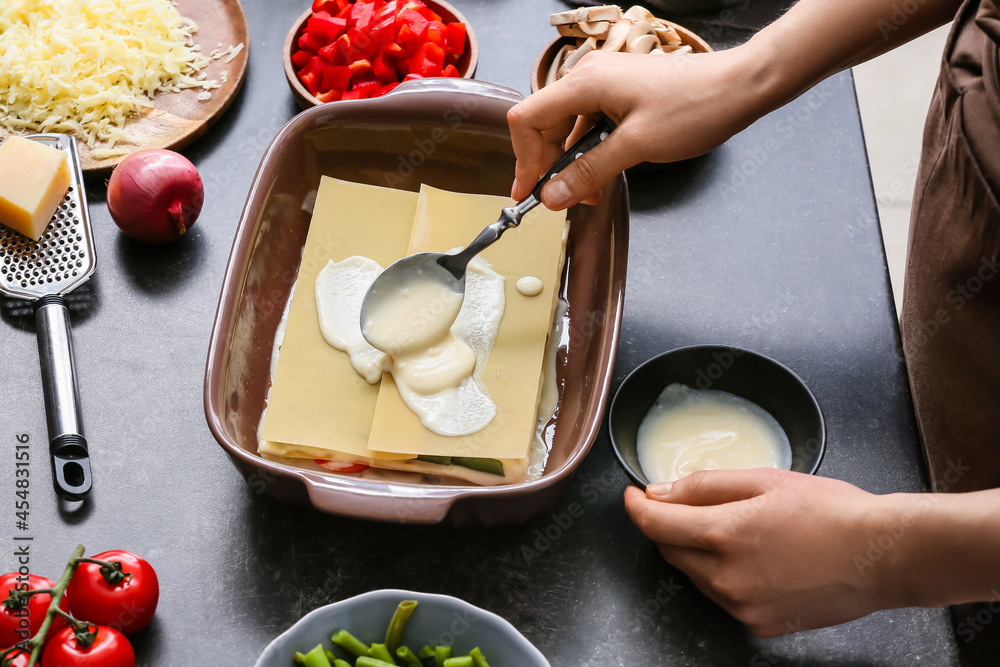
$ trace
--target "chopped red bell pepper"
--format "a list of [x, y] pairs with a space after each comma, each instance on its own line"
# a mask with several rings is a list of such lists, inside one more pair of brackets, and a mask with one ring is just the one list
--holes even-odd
[[408, 9], [416, 12], [420, 14], [429, 21], [434, 20], [440, 20], [439, 16], [427, 7], [424, 3], [417, 0], [410, 0], [403, 7], [404, 10]]
[[370, 61], [366, 59], [354, 61], [349, 67], [352, 82], [374, 78], [373, 67]]
[[465, 50], [467, 31], [466, 27], [464, 23], [451, 23], [446, 25], [446, 41], [448, 50], [453, 54], [457, 56], [462, 55]]
[[320, 102], [325, 103], [333, 101], [339, 101], [342, 97], [344, 91], [336, 90], [330, 90], [325, 92], [321, 92], [315, 95], [316, 98], [320, 100]]
[[336, 15], [344, 6], [350, 6], [350, 0], [314, 0], [312, 6], [312, 10], [314, 13], [324, 11], [332, 15]]
[[386, 84], [398, 81], [398, 77], [395, 66], [395, 60], [388, 55], [388, 51], [385, 48], [386, 45], [380, 48], [376, 56], [370, 61], [372, 66], [373, 71], [377, 78]]
[[313, 56], [309, 51], [303, 50], [298, 50], [291, 57], [292, 64], [296, 70], [302, 69], [306, 66]]
[[345, 32], [346, 28], [347, 20], [335, 18], [323, 12], [312, 15], [308, 20], [305, 30], [306, 34], [314, 35], [326, 45], [332, 42]]
[[422, 38], [415, 34], [408, 24], [401, 24], [398, 29], [396, 39], [396, 44], [400, 46], [405, 55], [409, 56], [413, 54], [422, 42]]
[[367, 97], [362, 91], [356, 90], [352, 90], [344, 93], [341, 99], [344, 100], [351, 100], [366, 99]]
[[348, 89], [351, 79], [351, 69], [347, 66], [338, 66], [328, 65], [322, 70], [321, 79], [321, 89], [324, 91], [332, 91], [343, 92]]
[[314, 71], [303, 70], [298, 73], [298, 78], [311, 94], [316, 95], [319, 91], [319, 74]]
[[375, 96], [381, 96], [386, 94], [390, 92], [400, 85], [399, 81], [394, 83], [391, 83], [384, 86]]
[[343, 461], [331, 461], [319, 459], [314, 459], [314, 462], [325, 469], [341, 473], [355, 473], [362, 472], [370, 467], [366, 464]]
[[360, 30], [366, 29], [372, 18], [374, 11], [374, 4], [370, 2], [356, 2], [351, 9], [350, 17], [354, 26]]
[[383, 84], [378, 80], [373, 78], [370, 80], [365, 80], [355, 83], [352, 90], [362, 92], [366, 98], [376, 96], [379, 91], [383, 88]]
[[425, 36], [427, 41], [443, 46], [446, 46], [446, 25], [439, 21], [430, 21]]
[[408, 3], [407, 8], [398, 13], [397, 19], [400, 23], [408, 26], [413, 33], [421, 40], [425, 38], [425, 35], [430, 22], [428, 18], [411, 8], [409, 8], [412, 3]]
[[339, 65], [348, 65], [360, 57], [364, 58], [364, 53], [358, 50], [355, 46], [349, 34], [344, 34], [333, 43], [336, 49], [336, 53], [333, 63]]
[[442, 76], [449, 77], [460, 78], [460, 74], [457, 68], [453, 65], [449, 64], [443, 69]]
[[304, 32], [299, 38], [297, 43], [300, 49], [308, 51], [313, 54], [317, 53], [320, 48], [325, 45], [317, 36], [307, 32]]
[[444, 51], [442, 47], [436, 44], [429, 42], [424, 42], [410, 60], [410, 69], [411, 73], [419, 74], [424, 77], [437, 77], [441, 76], [444, 65]]

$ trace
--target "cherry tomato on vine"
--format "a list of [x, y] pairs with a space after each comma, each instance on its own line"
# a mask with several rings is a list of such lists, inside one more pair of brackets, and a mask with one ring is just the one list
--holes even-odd
[[[48, 594], [33, 595], [29, 598], [26, 605], [19, 609], [11, 609], [4, 601], [9, 598], [11, 589], [19, 591], [42, 589], [55, 587], [55, 583], [46, 577], [30, 574], [26, 577], [14, 571], [0, 576], [0, 647], [10, 647], [30, 638], [40, 629], [52, 597]], [[67, 625], [60, 616], [54, 619], [46, 640], [50, 641], [56, 632]], [[61, 609], [69, 611], [69, 596], [64, 595], [60, 604]]]
[[83, 562], [79, 564], [67, 588], [72, 613], [75, 617], [88, 622], [114, 628], [126, 635], [134, 634], [146, 626], [152, 619], [158, 602], [159, 590], [158, 578], [152, 566], [144, 559], [128, 551], [110, 550], [91, 557], [98, 560], [121, 564], [119, 572], [109, 571], [97, 563]]
[[128, 640], [116, 630], [107, 626], [89, 625], [90, 631], [96, 633], [93, 642], [89, 647], [84, 647], [75, 635], [72, 627], [66, 627], [53, 637], [42, 653], [45, 667], [135, 667], [135, 654]]
[[[27, 667], [30, 660], [30, 653], [23, 650], [19, 650], [14, 653], [6, 655], [0, 662], [0, 667]], [[42, 667], [41, 660], [35, 663], [37, 667]]]

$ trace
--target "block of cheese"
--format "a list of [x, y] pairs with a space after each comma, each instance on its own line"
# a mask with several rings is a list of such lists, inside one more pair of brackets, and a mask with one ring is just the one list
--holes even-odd
[[352, 255], [367, 256], [386, 266], [405, 255], [417, 202], [417, 193], [359, 184], [323, 177], [318, 192], [290, 309], [266, 412], [262, 423], [260, 453], [269, 455], [365, 461], [374, 456], [399, 459], [413, 456], [373, 453], [367, 448], [379, 387], [368, 383], [353, 369], [348, 355], [330, 346], [323, 337], [319, 326], [314, 288], [316, 277], [329, 260], [340, 261]]
[[[566, 214], [539, 207], [527, 215], [518, 228], [507, 232], [502, 239], [483, 252], [482, 256], [505, 278], [505, 310], [484, 377], [486, 388], [498, 408], [497, 416], [482, 431], [465, 436], [440, 436], [423, 427], [418, 417], [403, 403], [391, 375], [385, 374], [382, 381], [368, 445], [371, 451], [418, 455], [505, 459], [522, 459], [527, 456], [536, 425], [547, 337], [552, 327], [568, 232]], [[484, 227], [497, 219], [502, 208], [515, 202], [505, 197], [454, 193], [422, 186], [407, 254], [429, 251], [446, 251], [467, 245]], [[540, 278], [544, 288], [539, 296], [527, 297], [517, 292], [516, 281], [525, 275]]]
[[71, 182], [68, 160], [64, 151], [22, 137], [12, 136], [0, 145], [0, 222], [34, 240], [38, 240], [43, 234], [58, 206], [67, 192]]

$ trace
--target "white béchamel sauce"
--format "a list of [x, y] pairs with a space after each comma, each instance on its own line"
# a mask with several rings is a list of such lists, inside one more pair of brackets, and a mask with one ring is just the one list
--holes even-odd
[[377, 349], [385, 351], [398, 359], [402, 355], [422, 352], [436, 345], [447, 336], [462, 307], [464, 295], [451, 289], [448, 284], [434, 277], [418, 274], [394, 290], [383, 295], [369, 307], [364, 328], [368, 339]]
[[522, 276], [516, 283], [516, 288], [522, 295], [530, 297], [536, 296], [542, 293], [544, 286], [542, 280], [534, 276]]
[[504, 279], [481, 258], [476, 258], [467, 266], [466, 297], [450, 327], [433, 335], [427, 335], [433, 328], [420, 308], [434, 308], [434, 300], [449, 298], [433, 288], [416, 287], [403, 301], [403, 312], [398, 318], [378, 317], [381, 322], [395, 321], [380, 332], [380, 336], [407, 344], [386, 346], [406, 349], [394, 358], [372, 347], [361, 334], [360, 313], [364, 295], [383, 269], [371, 259], [355, 256], [339, 262], [330, 261], [316, 279], [316, 295], [321, 329], [326, 340], [334, 347], [349, 354], [354, 368], [370, 382], [377, 382], [383, 370], [391, 371], [402, 400], [418, 416], [425, 427], [439, 435], [456, 436], [474, 433], [485, 427], [497, 413], [497, 407], [488, 394], [482, 376], [495, 341], [505, 306]]
[[642, 471], [651, 482], [673, 482], [697, 470], [742, 469], [761, 467], [789, 469], [791, 465], [791, 450], [788, 438], [775, 419], [766, 411], [750, 401], [726, 392], [711, 390], [695, 390], [680, 384], [671, 384], [663, 392], [641, 422], [637, 436], [637, 454]]
[[331, 346], [348, 354], [355, 370], [370, 384], [378, 383], [391, 362], [385, 353], [372, 347], [362, 335], [359, 315], [365, 294], [372, 283], [384, 269], [374, 260], [358, 256], [353, 256], [336, 263], [331, 260], [317, 276], [315, 286], [317, 312], [320, 329], [325, 340]]

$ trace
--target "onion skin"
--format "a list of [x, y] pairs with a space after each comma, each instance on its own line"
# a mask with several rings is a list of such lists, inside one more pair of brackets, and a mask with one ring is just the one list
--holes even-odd
[[161, 244], [175, 240], [188, 231], [198, 218], [204, 201], [204, 187], [197, 169], [188, 159], [176, 152], [164, 149], [146, 149], [128, 156], [114, 169], [108, 182], [107, 203], [112, 218], [124, 234], [138, 241], [149, 244]]

